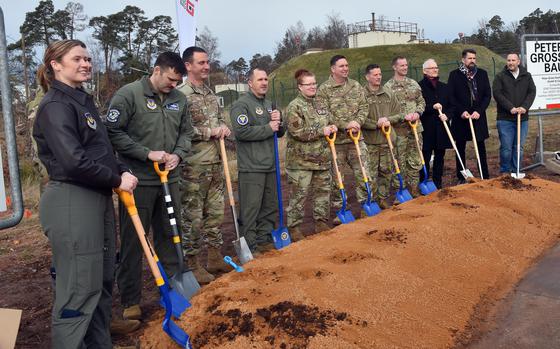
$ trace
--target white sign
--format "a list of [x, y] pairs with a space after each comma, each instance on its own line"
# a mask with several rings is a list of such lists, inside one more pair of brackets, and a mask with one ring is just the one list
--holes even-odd
[[198, 11], [198, 0], [174, 0], [176, 4], [177, 20], [178, 24], [179, 46], [180, 51], [179, 54], [182, 55], [183, 51], [187, 48], [195, 45], [196, 31], [196, 15]]
[[560, 108], [560, 41], [526, 41], [526, 54], [527, 69], [531, 74], [535, 83], [537, 91], [535, 100], [531, 108], [532, 110], [541, 109], [551, 109]]

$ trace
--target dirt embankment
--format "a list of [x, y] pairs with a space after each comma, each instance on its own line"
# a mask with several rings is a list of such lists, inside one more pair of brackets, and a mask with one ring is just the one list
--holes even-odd
[[[443, 190], [396, 207], [381, 214], [313, 236], [279, 251], [273, 251], [247, 264], [245, 272], [225, 275], [203, 289], [193, 300], [193, 306], [176, 322], [190, 334], [194, 348], [445, 348], [460, 347], [487, 326], [486, 321], [494, 303], [505, 295], [537, 257], [558, 241], [560, 224], [556, 211], [560, 204], [560, 184], [530, 177], [521, 182], [506, 176], [489, 181], [479, 182]], [[141, 339], [143, 348], [176, 348], [161, 330], [161, 316], [152, 321]]]

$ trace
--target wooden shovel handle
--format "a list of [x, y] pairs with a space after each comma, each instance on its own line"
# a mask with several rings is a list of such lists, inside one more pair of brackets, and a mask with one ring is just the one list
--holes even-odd
[[333, 160], [333, 164], [337, 178], [338, 186], [339, 184], [339, 189], [343, 189], [344, 187], [342, 180], [342, 177], [338, 167], [337, 160], [337, 156], [335, 147], [336, 133], [337, 132], [333, 132], [330, 136], [325, 136], [329, 144], [329, 146], [331, 150]]
[[220, 138], [219, 140], [222, 162], [223, 162], [224, 172], [226, 179], [226, 184], [230, 206], [234, 207], [235, 205], [231, 180], [228, 163], [227, 154], [225, 147], [225, 142], [223, 138]]
[[148, 263], [158, 287], [164, 285], [164, 281], [156, 262], [156, 256], [147, 239], [144, 228], [138, 215], [138, 211], [136, 207], [133, 195], [124, 191], [116, 189], [115, 191], [127, 209], [134, 226]]

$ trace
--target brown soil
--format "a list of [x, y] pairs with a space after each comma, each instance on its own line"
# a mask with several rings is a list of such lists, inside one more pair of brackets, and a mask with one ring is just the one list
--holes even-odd
[[[35, 189], [26, 186], [24, 194], [25, 207], [34, 213], [30, 218], [26, 218], [16, 227], [2, 231], [0, 237], [0, 307], [22, 309], [23, 314], [15, 348], [36, 348], [47, 347], [50, 340], [50, 316], [52, 305], [52, 282], [49, 272], [51, 252], [47, 240], [41, 230], [38, 218], [36, 199], [37, 193], [31, 194]], [[147, 320], [159, 315], [160, 308], [157, 303], [159, 297], [148, 268], [144, 266], [143, 296], [141, 306]], [[444, 181], [445, 188], [434, 195], [423, 199], [423, 205], [456, 196], [456, 187], [449, 187], [455, 185], [453, 153], [448, 151], [446, 162]], [[225, 212], [226, 216], [222, 228], [225, 243], [222, 252], [231, 256], [235, 255], [232, 245], [226, 242], [233, 240], [234, 232], [230, 210], [226, 207]], [[326, 267], [318, 266], [312, 270], [301, 271], [298, 275], [302, 280], [314, 279], [330, 281], [333, 273]], [[126, 336], [113, 337], [114, 343], [124, 345], [134, 345], [147, 326], [145, 321], [140, 329]], [[533, 175], [560, 183], [560, 176], [553, 174], [542, 166], [527, 173], [526, 179], [532, 179]], [[346, 184], [349, 204], [355, 216], [359, 217], [360, 207], [355, 198], [352, 180], [348, 180]], [[311, 208], [307, 205], [303, 230], [306, 235], [314, 230]], [[120, 316], [122, 310], [120, 306], [118, 288], [114, 289], [113, 316]], [[407, 218], [417, 222], [426, 217], [432, 217], [431, 209], [421, 214], [409, 213]], [[490, 157], [488, 163], [492, 176], [498, 175], [495, 171], [498, 167], [496, 157]], [[385, 231], [377, 227], [364, 230], [373, 233], [367, 238], [377, 240], [380, 231]], [[393, 207], [390, 212], [401, 212], [408, 204]], [[384, 257], [376, 253], [370, 259], [383, 261]], [[286, 189], [283, 196], [286, 204], [290, 194]], [[512, 211], [517, 215], [523, 215], [525, 211], [521, 209]], [[347, 178], [351, 179], [350, 170], [343, 168]], [[467, 210], [472, 216], [476, 217], [476, 210]], [[475, 163], [476, 159], [469, 157], [469, 164]], [[287, 183], [283, 179], [283, 188], [287, 188]], [[452, 206], [456, 212], [462, 207]], [[472, 189], [479, 190], [477, 183]], [[256, 293], [263, 291], [255, 288]], [[331, 218], [336, 214], [332, 211]]]
[[[228, 273], [206, 287], [192, 299], [193, 306], [176, 322], [191, 335], [196, 348], [417, 348], [459, 348], [478, 336], [487, 326], [486, 322], [496, 302], [504, 296], [538, 257], [557, 242], [560, 225], [553, 208], [560, 206], [560, 184], [532, 177], [519, 181], [506, 176], [487, 181], [481, 181], [444, 190], [435, 195], [420, 198], [398, 206], [399, 210], [387, 210], [376, 216], [309, 237], [280, 251], [272, 251], [245, 265], [245, 273]], [[161, 330], [162, 312], [158, 311], [141, 338], [142, 348], [173, 348], [177, 347]]]

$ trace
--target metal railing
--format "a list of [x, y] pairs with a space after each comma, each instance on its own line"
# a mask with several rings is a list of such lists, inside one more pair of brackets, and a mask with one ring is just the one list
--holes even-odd
[[12, 108], [11, 88], [9, 82], [7, 48], [3, 8], [0, 7], [0, 89], [2, 97], [2, 110], [4, 122], [4, 130], [7, 147], [8, 161], [13, 212], [9, 218], [0, 220], [0, 229], [8, 228], [17, 225], [21, 220], [23, 216], [23, 199], [19, 171], [16, 137]]
[[376, 19], [375, 21], [371, 20], [362, 21], [347, 25], [347, 35], [372, 31], [394, 32], [401, 33], [418, 34], [418, 25], [417, 23], [397, 21], [393, 21], [382, 19]]

